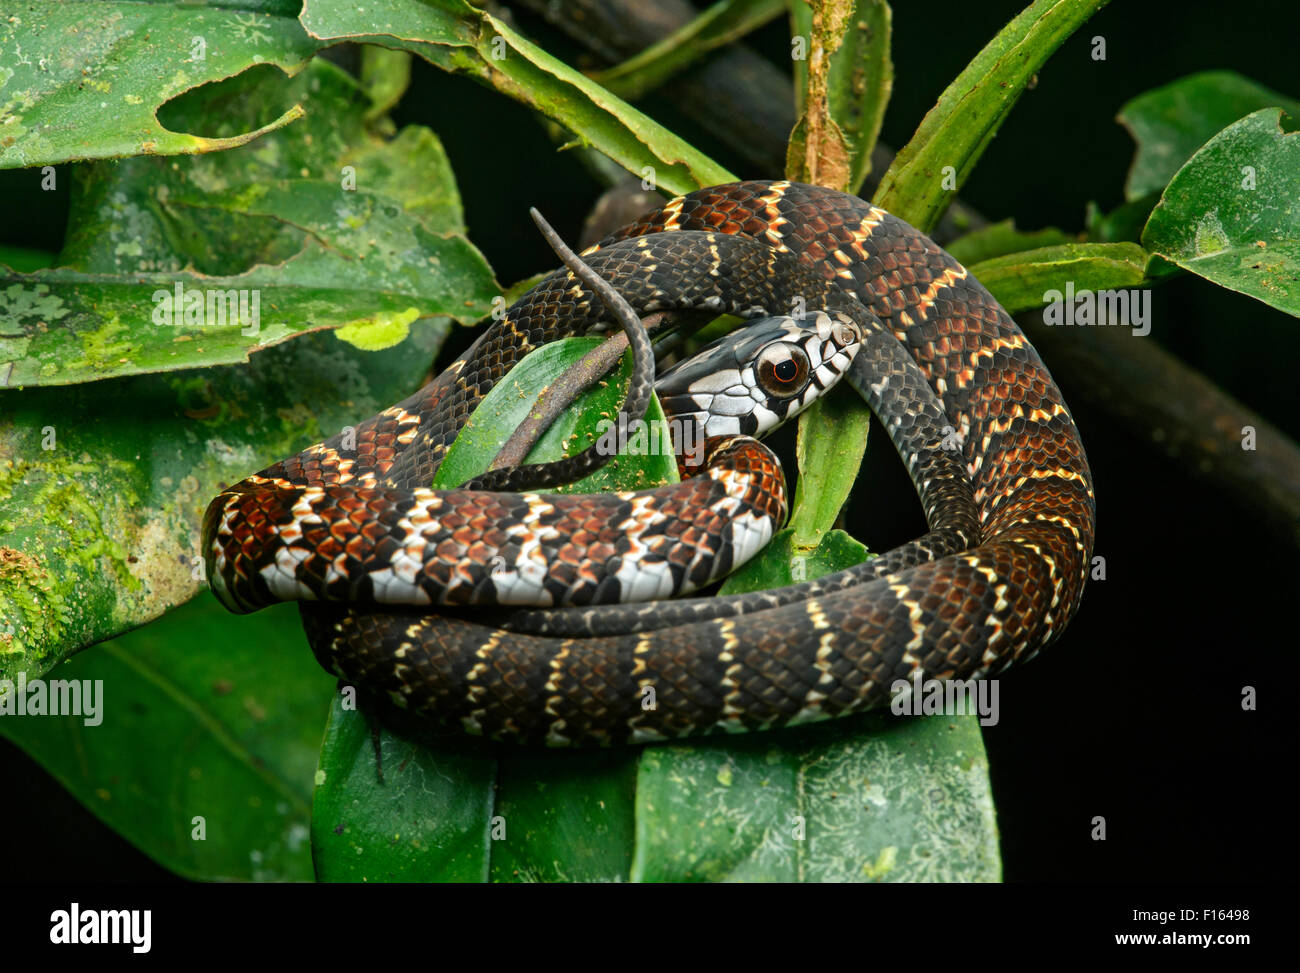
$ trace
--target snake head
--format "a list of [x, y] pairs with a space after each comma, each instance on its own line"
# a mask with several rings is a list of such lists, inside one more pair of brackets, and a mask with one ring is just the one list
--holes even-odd
[[697, 423], [707, 437], [738, 435], [761, 437], [803, 411], [845, 375], [861, 344], [860, 327], [847, 315], [817, 311], [798, 319], [789, 316], [763, 317], [750, 322], [657, 376], [655, 389], [668, 418]]

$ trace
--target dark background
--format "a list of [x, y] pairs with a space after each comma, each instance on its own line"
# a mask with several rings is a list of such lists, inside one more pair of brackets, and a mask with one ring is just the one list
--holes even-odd
[[[1003, 678], [1001, 724], [986, 731], [1007, 881], [1260, 880], [1276, 873], [1268, 845], [1285, 839], [1282, 790], [1290, 738], [1269, 676], [1297, 643], [1291, 624], [1296, 551], [1252, 509], [1190, 478], [1150, 442], [1083, 405], [1069, 375], [1057, 375], [1089, 450], [1099, 508], [1096, 553], [1107, 557], [1107, 581], [1090, 583], [1081, 612], [1061, 640], [1037, 661]], [[1191, 72], [1228, 68], [1292, 96], [1300, 95], [1295, 74], [1295, 1], [1230, 3], [1113, 2], [1054, 54], [986, 152], [960, 196], [990, 219], [1014, 217], [1019, 227], [1079, 230], [1090, 199], [1106, 210], [1119, 204], [1133, 144], [1113, 116], [1131, 97]], [[472, 237], [505, 283], [550, 267], [554, 259], [521, 215], [536, 204], [571, 241], [600, 186], [571, 157], [558, 153], [531, 114], [500, 95], [417, 62], [411, 90], [395, 115], [398, 124], [429, 124], [445, 142], [460, 183]], [[1194, 277], [1182, 277], [1154, 291], [1151, 336], [1291, 435], [1297, 436], [1294, 319]], [[6, 782], [0, 833], [51, 835], [52, 841], [22, 843], [7, 850], [9, 875], [55, 879], [166, 879], [170, 876], [96, 820], [14, 746], [0, 740], [0, 778]], [[901, 147], [946, 85], [1023, 4], [1020, 0], [899, 0], [894, 7], [894, 89], [881, 140]], [[876, 436], [858, 488], [851, 528], [876, 551], [918, 535], [924, 525], [910, 487], [883, 435]], [[58, 250], [66, 217], [66, 194], [16, 192], [30, 173], [0, 172], [1, 242]], [[650, 99], [642, 107], [744, 177], [777, 176], [746, 170], [727, 146], [695, 129], [666, 102]], [[788, 25], [778, 20], [749, 40], [775, 63], [788, 67]], [[573, 46], [521, 12], [517, 24], [562, 57], [573, 57]], [[1249, 684], [1259, 691], [1259, 712], [1242, 712], [1240, 691]], [[1106, 38], [1107, 61], [1092, 61], [1090, 38]], [[1090, 840], [1092, 818], [1106, 817], [1107, 841]]]

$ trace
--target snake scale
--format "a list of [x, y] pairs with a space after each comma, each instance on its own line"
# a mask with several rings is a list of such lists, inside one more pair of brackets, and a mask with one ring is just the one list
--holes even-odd
[[[469, 578], [445, 603], [455, 607], [486, 586], [479, 534], [528, 515], [587, 533], [599, 556], [601, 529], [591, 517], [599, 506], [648, 551], [659, 535], [694, 534], [726, 562], [741, 535], [730, 514], [782, 487], [774, 458], [758, 442], [736, 437], [711, 438], [707, 475], [684, 481], [660, 499], [564, 500], [532, 494], [438, 493], [424, 489], [474, 407], [511, 365], [544, 342], [600, 328], [605, 309], [570, 271], [554, 273], [508, 310], [445, 372], [413, 396], [356, 427], [354, 449], [335, 436], [224, 491], [209, 507], [203, 531], [209, 579], [227, 607], [244, 612], [276, 598], [266, 579], [277, 577], [299, 599], [309, 641], [323, 667], [389, 698], [436, 726], [518, 743], [558, 746], [639, 743], [707, 733], [754, 731], [830, 718], [886, 704], [897, 679], [986, 677], [1031, 656], [1060, 635], [1079, 606], [1093, 545], [1095, 509], [1091, 477], [1077, 429], [1047, 369], [1012, 319], [959, 263], [917, 229], [857, 197], [797, 183], [751, 181], [706, 188], [673, 200], [586, 251], [585, 262], [641, 313], [694, 308], [755, 318], [805, 306], [858, 323], [864, 343], [849, 377], [881, 419], [908, 466], [932, 530], [922, 539], [847, 571], [768, 593], [626, 605], [595, 605], [616, 583], [592, 578], [557, 557], [538, 581], [542, 606], [566, 606], [493, 615], [392, 605], [405, 593], [416, 606], [430, 600], [421, 585]], [[455, 539], [439, 563], [410, 564], [411, 537], [434, 524]], [[363, 583], [353, 573], [359, 551], [383, 568]], [[622, 571], [639, 549], [620, 550]]]

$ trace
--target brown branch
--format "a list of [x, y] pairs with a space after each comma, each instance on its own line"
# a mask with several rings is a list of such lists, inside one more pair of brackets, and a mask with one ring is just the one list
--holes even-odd
[[[1133, 431], [1187, 471], [1247, 503], [1300, 547], [1300, 448], [1285, 433], [1225, 393], [1222, 389], [1151, 341], [1133, 335], [1128, 328], [1073, 328], [1044, 326], [1041, 311], [1018, 315], [1018, 322], [1068, 390], [1070, 400], [1080, 399]], [[1246, 426], [1255, 429], [1254, 450], [1243, 448]]]

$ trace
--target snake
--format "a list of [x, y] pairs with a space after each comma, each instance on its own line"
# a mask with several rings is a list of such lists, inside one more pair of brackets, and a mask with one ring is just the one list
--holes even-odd
[[[1048, 369], [1015, 322], [968, 270], [921, 231], [857, 196], [787, 181], [745, 181], [702, 189], [676, 198], [585, 250], [582, 260], [640, 313], [697, 310], [767, 321], [790, 312], [858, 339], [846, 376], [882, 422], [917, 488], [930, 530], [920, 539], [852, 568], [783, 588], [741, 595], [659, 599], [712, 581], [716, 570], [664, 552], [667, 537], [704, 547], [723, 568], [767, 538], [786, 511], [762, 494], [784, 484], [774, 457], [735, 421], [709, 438], [704, 472], [659, 491], [594, 497], [427, 489], [457, 434], [486, 393], [525, 355], [551, 340], [608, 328], [606, 307], [571, 269], [556, 271], [514, 304], [433, 382], [378, 415], [221, 491], [203, 518], [204, 556], [212, 589], [229, 609], [245, 612], [286, 597], [298, 600], [309, 643], [323, 668], [404, 708], [432, 727], [528, 746], [614, 746], [800, 725], [881, 707], [916, 679], [986, 679], [1032, 657], [1060, 636], [1081, 605], [1096, 530], [1093, 482], [1077, 427]], [[693, 401], [737, 387], [728, 374], [709, 389], [692, 380], [680, 397]], [[536, 533], [555, 527], [567, 534], [540, 553]], [[490, 557], [504, 559], [511, 584], [495, 584]], [[506, 593], [478, 614], [472, 605], [482, 591]], [[432, 529], [451, 535], [428, 550], [421, 539]], [[525, 520], [534, 526], [511, 538], [499, 536]]]

